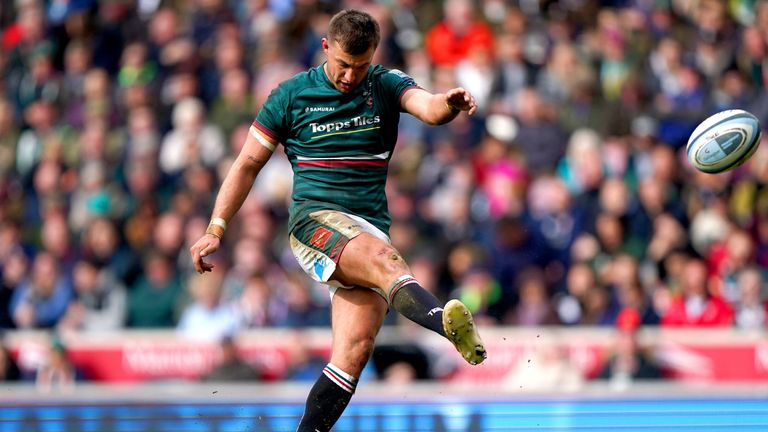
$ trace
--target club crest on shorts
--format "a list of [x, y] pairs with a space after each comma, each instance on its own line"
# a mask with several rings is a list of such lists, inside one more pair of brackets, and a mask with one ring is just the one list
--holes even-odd
[[329, 230], [322, 227], [318, 227], [313, 234], [310, 241], [310, 245], [319, 249], [323, 249], [328, 241], [331, 237], [333, 233]]

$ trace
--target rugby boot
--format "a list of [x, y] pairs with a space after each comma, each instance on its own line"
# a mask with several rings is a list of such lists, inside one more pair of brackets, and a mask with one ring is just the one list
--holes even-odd
[[461, 301], [454, 299], [448, 302], [444, 308], [442, 320], [445, 333], [447, 338], [453, 343], [457, 350], [468, 363], [475, 365], [483, 362], [487, 357], [486, 351], [473, 320], [471, 312], [467, 308]]

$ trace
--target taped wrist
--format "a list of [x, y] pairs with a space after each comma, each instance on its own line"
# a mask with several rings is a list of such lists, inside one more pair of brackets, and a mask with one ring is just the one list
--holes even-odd
[[206, 234], [210, 234], [215, 236], [221, 239], [225, 232], [227, 225], [226, 221], [221, 218], [212, 218], [206, 230]]

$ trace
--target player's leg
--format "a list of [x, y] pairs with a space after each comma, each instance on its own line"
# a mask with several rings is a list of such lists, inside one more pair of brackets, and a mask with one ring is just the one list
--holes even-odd
[[475, 327], [471, 314], [463, 303], [457, 300], [451, 300], [443, 307], [435, 296], [423, 288], [411, 274], [409, 266], [392, 245], [374, 235], [364, 232], [350, 240], [344, 249], [336, 267], [333, 278], [347, 285], [377, 287], [386, 287], [385, 295], [388, 301], [400, 314], [422, 326], [446, 337], [452, 342], [467, 362], [474, 364], [480, 363], [487, 357], [484, 345]]
[[372, 290], [360, 288], [340, 289], [335, 292], [332, 302], [332, 330], [333, 338], [331, 360], [312, 388], [307, 399], [305, 410], [297, 432], [328, 432], [343, 413], [356, 389], [357, 381], [373, 350], [375, 338], [382, 323], [387, 310], [387, 304], [381, 296]]
[[464, 305], [458, 301], [448, 302], [444, 309], [437, 299], [422, 287], [413, 277], [406, 262], [391, 245], [388, 237], [374, 226], [361, 218], [337, 211], [323, 210], [306, 213], [306, 217], [301, 217], [291, 233], [290, 241], [292, 252], [304, 270], [315, 280], [330, 283], [337, 282], [344, 286], [368, 287], [379, 294], [400, 313], [407, 318], [448, 338], [455, 346], [468, 363], [476, 364], [485, 360], [485, 349], [473, 323], [471, 315]]

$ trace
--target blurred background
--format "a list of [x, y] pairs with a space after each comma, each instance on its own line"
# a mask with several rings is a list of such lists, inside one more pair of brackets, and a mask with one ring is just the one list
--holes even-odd
[[[304, 276], [287, 247], [286, 219], [292, 181], [287, 157], [278, 148], [226, 233], [212, 273], [200, 276], [192, 269], [187, 249], [205, 231], [218, 187], [244, 141], [257, 111], [277, 83], [322, 61], [321, 41], [330, 17], [341, 8], [365, 9], [381, 22], [383, 36], [374, 61], [404, 71], [433, 93], [462, 85], [475, 95], [480, 111], [440, 127], [428, 127], [404, 115], [388, 183], [392, 241], [410, 263], [415, 276], [440, 299], [459, 298], [471, 308], [488, 344], [489, 360], [477, 368], [465, 367], [450, 345], [390, 313], [364, 380], [373, 385], [493, 386], [491, 393], [564, 392], [583, 394], [595, 385], [607, 392], [637, 392], [641, 381], [664, 386], [768, 384], [767, 293], [768, 227], [768, 133], [750, 161], [733, 171], [713, 176], [693, 171], [683, 153], [689, 134], [706, 116], [731, 107], [750, 111], [768, 126], [768, 0], [518, 0], [375, 1], [263, 0], [5, 0], [0, 3], [0, 195], [0, 379], [15, 391], [4, 392], [3, 401], [33, 404], [58, 395], [97, 395], [101, 386], [166, 384], [190, 397], [209, 383], [234, 382], [265, 388], [298, 386], [291, 403], [296, 408], [329, 358], [329, 298], [327, 289]], [[7, 420], [42, 416], [5, 412], [6, 430], [35, 430]], [[217, 390], [197, 392], [210, 398]]]

